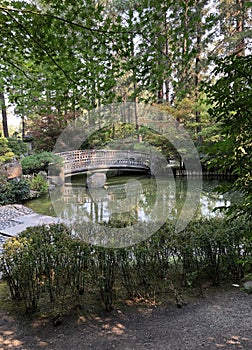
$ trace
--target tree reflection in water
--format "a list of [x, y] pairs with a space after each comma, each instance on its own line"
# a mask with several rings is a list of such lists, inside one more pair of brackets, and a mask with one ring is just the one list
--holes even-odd
[[[66, 183], [62, 186], [55, 189], [59, 194], [59, 200], [58, 207], [62, 207], [62, 216], [69, 219], [73, 219], [78, 217], [82, 217], [84, 221], [90, 221], [98, 223], [113, 221], [131, 222], [146, 221], [150, 221], [154, 219], [151, 215], [152, 209], [159, 195], [159, 211], [164, 211], [168, 219], [172, 220], [176, 220], [182, 209], [185, 198], [189, 195], [192, 202], [194, 199], [194, 194], [193, 190], [188, 194], [187, 189], [187, 182], [185, 177], [177, 178], [173, 187], [174, 179], [171, 179], [167, 187], [167, 178], [162, 189], [162, 183], [158, 193], [155, 178], [147, 176], [139, 176], [131, 175], [129, 176], [121, 176], [108, 178], [105, 188], [95, 189], [88, 189], [85, 185], [85, 178], [80, 176], [72, 177], [71, 182]], [[207, 180], [203, 180], [203, 189], [197, 211], [196, 217], [210, 217], [222, 214], [218, 211], [212, 212], [215, 207], [229, 205], [229, 198], [218, 195], [213, 193], [213, 189], [218, 185], [219, 181]], [[197, 188], [197, 177], [195, 177], [193, 184]], [[36, 203], [31, 202], [27, 204], [31, 207]], [[61, 202], [63, 198], [64, 206]], [[51, 214], [47, 212], [43, 214]]]

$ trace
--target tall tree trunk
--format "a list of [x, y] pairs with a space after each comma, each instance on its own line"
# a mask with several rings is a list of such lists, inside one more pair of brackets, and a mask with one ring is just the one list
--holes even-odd
[[170, 83], [169, 79], [166, 79], [165, 82], [165, 100], [168, 105], [170, 102]]
[[[137, 87], [137, 81], [135, 55], [135, 49], [134, 38], [134, 34], [131, 34], [130, 39], [130, 51], [132, 59], [132, 68], [131, 66], [132, 72], [133, 92], [134, 110], [135, 128], [138, 140], [139, 143], [139, 132], [138, 113], [138, 109], [137, 102], [138, 104]], [[133, 12], [131, 12], [130, 21], [130, 26], [132, 29], [133, 25], [132, 20]]]
[[[196, 103], [198, 103], [199, 91], [200, 75], [201, 55], [201, 23], [198, 23], [197, 28], [196, 48], [197, 52], [195, 60], [195, 99]], [[200, 134], [201, 132], [201, 124], [200, 126], [201, 118], [200, 111], [197, 106], [195, 114], [196, 126], [196, 131], [198, 143], [201, 144], [202, 142], [202, 138]]]
[[245, 15], [245, 0], [236, 0], [237, 13], [236, 22], [236, 30], [239, 36], [240, 34], [241, 36], [238, 40], [237, 44], [236, 45], [236, 49], [237, 55], [242, 56], [246, 55], [245, 54], [245, 41], [243, 36], [244, 30], [245, 18], [244, 13]]
[[[165, 56], [166, 60], [168, 59], [169, 51], [168, 34], [168, 29], [167, 16], [165, 16], [165, 31], [166, 35], [165, 48]], [[170, 102], [170, 79], [167, 77], [165, 80], [165, 100], [168, 105]], [[167, 63], [168, 65], [168, 62]]]
[[168, 59], [169, 46], [168, 45], [168, 32], [167, 13], [164, 14], [162, 10], [159, 14], [160, 19], [164, 17], [164, 21], [160, 23], [160, 37], [164, 38], [165, 40], [161, 39], [159, 44], [159, 40], [157, 37], [157, 46], [159, 49], [159, 53], [158, 66], [163, 67], [160, 71], [162, 71], [161, 75], [158, 81], [157, 92], [157, 102], [158, 104], [162, 104], [165, 102], [169, 102], [169, 79], [166, 78], [168, 69], [167, 65], [169, 64]]
[[0, 99], [2, 114], [2, 122], [4, 137], [9, 137], [8, 125], [7, 114], [5, 99], [4, 94], [3, 92], [0, 92]]
[[22, 118], [22, 140], [24, 140], [25, 136], [25, 131], [26, 133], [25, 126], [25, 118], [23, 114], [21, 118]]
[[184, 92], [186, 94], [189, 87], [188, 84], [188, 64], [187, 60], [188, 50], [188, 25], [189, 21], [188, 14], [189, 9], [188, 0], [185, 0], [184, 9], [184, 14], [183, 18], [184, 24], [184, 29], [182, 46], [182, 50], [181, 75], [181, 89], [183, 86]]
[[140, 142], [139, 128], [138, 113], [138, 106], [137, 89], [137, 83], [136, 74], [135, 65], [133, 68], [133, 78], [134, 96], [134, 112], [135, 124], [135, 128], [137, 136], [138, 142]]
[[157, 103], [159, 104], [163, 104], [163, 85], [162, 80], [159, 85], [157, 96]]

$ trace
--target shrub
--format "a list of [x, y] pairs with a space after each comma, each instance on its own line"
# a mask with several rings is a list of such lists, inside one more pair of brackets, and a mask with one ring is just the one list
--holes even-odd
[[27, 144], [20, 139], [15, 137], [10, 137], [6, 140], [8, 140], [8, 145], [11, 149], [15, 156], [19, 157], [23, 156], [27, 154]]
[[30, 188], [33, 191], [37, 191], [41, 195], [45, 193], [47, 193], [48, 189], [48, 184], [45, 178], [42, 176], [38, 174], [33, 177], [33, 178], [29, 180]]
[[91, 296], [98, 291], [106, 309], [111, 310], [115, 301], [115, 297], [139, 298], [144, 299], [172, 293], [177, 305], [181, 305], [180, 291], [181, 287], [195, 287], [203, 292], [202, 283], [209, 280], [214, 284], [218, 284], [221, 280], [230, 279], [237, 281], [243, 277], [244, 273], [251, 273], [252, 263], [252, 253], [251, 222], [240, 217], [231, 222], [223, 219], [200, 220], [192, 223], [182, 232], [176, 233], [170, 223], [166, 223], [157, 233], [148, 239], [131, 247], [120, 249], [114, 249], [91, 246], [80, 240], [73, 239], [68, 228], [61, 224], [29, 228], [18, 236], [7, 241], [4, 246], [0, 267], [11, 291], [12, 298], [24, 300], [27, 311], [34, 311], [39, 305], [41, 299], [63, 307], [66, 299], [80, 303], [79, 295], [87, 294], [86, 284]]
[[28, 181], [22, 179], [20, 180], [13, 179], [11, 180], [2, 182], [0, 185], [0, 205], [3, 205], [15, 203], [19, 203], [30, 198], [30, 187]]
[[3, 253], [1, 260], [1, 269], [10, 289], [12, 298], [15, 299], [22, 299], [25, 304], [27, 312], [32, 312], [36, 310], [41, 297], [48, 297], [51, 303], [59, 305], [64, 304], [64, 300], [67, 294], [73, 297], [78, 297], [79, 293], [84, 291], [84, 276], [89, 252], [89, 248], [85, 243], [71, 239], [69, 230], [62, 224], [46, 226], [46, 225], [29, 228], [22, 232], [18, 237], [14, 237], [10, 239], [5, 243]]
[[13, 153], [8, 145], [8, 141], [7, 138], [1, 136], [0, 139], [0, 165], [7, 162], [12, 160], [14, 156], [14, 153]]
[[24, 174], [30, 174], [37, 173], [40, 171], [44, 171], [48, 173], [48, 168], [50, 163], [55, 163], [60, 165], [62, 160], [62, 158], [56, 155], [51, 152], [42, 152], [40, 153], [34, 154], [26, 157], [21, 160], [22, 169]]
[[177, 247], [177, 251], [183, 263], [183, 267], [182, 271], [185, 281], [187, 276], [193, 273], [198, 277], [204, 273], [211, 279], [212, 284], [218, 284], [222, 279], [231, 278], [238, 280], [243, 277], [244, 272], [248, 265], [240, 263], [246, 260], [252, 255], [251, 226], [252, 222], [243, 217], [231, 220], [213, 218], [209, 220], [201, 220], [197, 222], [192, 222], [183, 232], [179, 233], [178, 237], [174, 240]]

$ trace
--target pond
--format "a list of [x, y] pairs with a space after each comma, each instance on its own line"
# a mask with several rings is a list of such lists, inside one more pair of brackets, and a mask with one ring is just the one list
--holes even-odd
[[230, 199], [228, 195], [224, 196], [213, 192], [214, 188], [219, 185], [222, 180], [216, 180], [204, 179], [202, 185], [202, 190], [198, 198], [194, 199], [192, 193], [187, 193], [195, 191], [200, 183], [199, 178], [190, 179], [190, 183], [193, 184], [188, 191], [188, 181], [186, 177], [165, 179], [164, 181], [160, 180], [158, 186], [155, 178], [149, 176], [136, 174], [138, 175], [116, 176], [108, 178], [104, 188], [89, 190], [86, 186], [86, 176], [82, 175], [74, 176], [63, 185], [58, 187], [50, 193], [39, 198], [25, 203], [26, 206], [41, 214], [55, 216], [60, 216], [69, 219], [78, 212], [82, 217], [84, 221], [90, 221], [99, 223], [113, 220], [124, 221], [130, 220], [143, 221], [152, 220], [151, 212], [158, 196], [159, 210], [165, 211], [167, 218], [172, 220], [176, 218], [182, 210], [185, 200], [188, 195], [192, 195], [192, 208], [195, 207], [193, 218], [212, 218], [223, 214], [218, 210], [212, 211], [217, 207], [229, 205]]

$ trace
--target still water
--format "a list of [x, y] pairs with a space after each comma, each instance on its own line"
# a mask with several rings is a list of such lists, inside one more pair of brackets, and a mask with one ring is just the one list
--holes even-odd
[[[220, 211], [212, 211], [217, 207], [229, 205], [231, 198], [227, 196], [220, 195], [213, 192], [214, 188], [219, 185], [220, 180], [203, 180], [202, 187], [199, 191], [200, 180], [196, 177], [190, 180], [192, 186], [188, 186], [188, 181], [185, 177], [174, 179], [172, 178], [164, 180], [160, 179], [158, 185], [155, 178], [143, 175], [138, 175], [116, 176], [108, 178], [105, 187], [101, 189], [94, 189], [90, 190], [86, 188], [86, 175], [79, 175], [73, 177], [63, 185], [56, 188], [48, 194], [24, 204], [40, 214], [62, 217], [69, 220], [75, 215], [82, 216], [83, 220], [99, 223], [113, 220], [124, 221], [138, 221], [151, 222], [154, 216], [165, 215], [167, 219], [176, 220], [183, 210], [194, 211], [190, 214], [194, 220], [201, 217], [208, 218], [222, 215]], [[189, 200], [189, 206], [184, 206], [187, 197]], [[198, 198], [194, 197], [194, 192], [199, 192]]]

